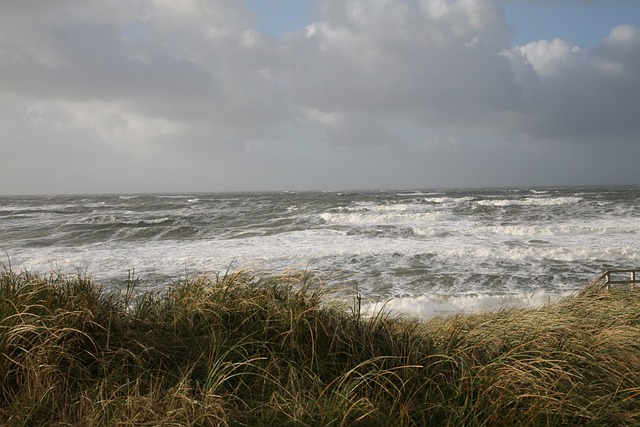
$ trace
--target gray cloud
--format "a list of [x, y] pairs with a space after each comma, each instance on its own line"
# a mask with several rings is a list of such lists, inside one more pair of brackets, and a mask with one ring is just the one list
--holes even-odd
[[[640, 30], [630, 26], [616, 26], [597, 48], [586, 51], [563, 40], [551, 39], [513, 47], [501, 0], [388, 0], [372, 3], [365, 0], [319, 0], [320, 18], [302, 31], [277, 37], [255, 31], [257, 19], [241, 2], [230, 0], [169, 2], [117, 0], [109, 2], [67, 0], [55, 3], [34, 0], [8, 3], [0, 17], [0, 151], [0, 193], [33, 192], [151, 191], [483, 185], [518, 185], [632, 183], [638, 178], [623, 169], [608, 174], [586, 173], [602, 163], [603, 154], [611, 165], [626, 165], [639, 154], [637, 108], [640, 97]], [[18, 179], [26, 162], [31, 166], [28, 178]], [[79, 181], [74, 171], [92, 177]]]
[[625, 143], [639, 135], [640, 123], [637, 119], [637, 103], [640, 98], [640, 30], [629, 26], [620, 26], [611, 30], [610, 34], [594, 51], [586, 52], [564, 40], [541, 41], [514, 48], [504, 54], [514, 62], [515, 78], [523, 87], [527, 96], [523, 99], [530, 107], [529, 126], [522, 130], [533, 136], [614, 144], [618, 141]]

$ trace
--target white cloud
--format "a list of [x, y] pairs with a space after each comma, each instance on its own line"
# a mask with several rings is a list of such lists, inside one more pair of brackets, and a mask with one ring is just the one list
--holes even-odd
[[580, 59], [578, 57], [583, 54], [580, 48], [560, 39], [555, 39], [551, 41], [543, 40], [530, 43], [524, 46], [519, 46], [512, 49], [511, 53], [520, 56], [531, 65], [538, 75], [542, 77], [550, 76], [563, 71], [563, 68]]
[[637, 45], [640, 41], [640, 30], [632, 26], [624, 25], [620, 25], [612, 29], [609, 35], [604, 41], [605, 44], [614, 46], [621, 45]]

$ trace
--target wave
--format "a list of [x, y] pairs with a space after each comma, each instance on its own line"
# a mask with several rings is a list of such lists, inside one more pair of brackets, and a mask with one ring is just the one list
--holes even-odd
[[441, 226], [435, 227], [419, 227], [411, 227], [411, 231], [414, 235], [419, 237], [422, 236], [437, 237], [441, 238], [446, 237], [451, 235], [451, 231]]
[[404, 197], [414, 197], [427, 196], [431, 196], [443, 194], [444, 193], [438, 192], [425, 192], [418, 191], [414, 192], [407, 192], [397, 193], [397, 196]]
[[555, 206], [569, 204], [576, 204], [584, 199], [580, 197], [570, 196], [564, 197], [547, 198], [541, 197], [533, 197], [522, 199], [509, 199], [487, 200], [479, 200], [475, 202], [481, 206], [495, 207], [516, 206]]
[[164, 194], [162, 195], [156, 195], [155, 197], [158, 199], [178, 199], [193, 198], [193, 195], [187, 195], [189, 194], [181, 195], [178, 194], [174, 195], [168, 195]]
[[485, 231], [496, 234], [515, 236], [529, 237], [546, 236], [544, 237], [559, 236], [571, 236], [575, 237], [583, 235], [590, 235], [588, 236], [618, 233], [633, 233], [640, 230], [640, 224], [631, 224], [605, 222], [601, 223], [575, 223], [563, 224], [541, 225], [511, 225], [491, 226], [487, 227]]
[[467, 314], [513, 308], [535, 308], [553, 302], [570, 295], [574, 291], [569, 291], [561, 293], [555, 293], [544, 291], [538, 291], [532, 294], [520, 293], [501, 295], [484, 294], [454, 295], [424, 295], [413, 297], [394, 298], [384, 302], [367, 303], [363, 307], [364, 314], [369, 316], [378, 314], [381, 310], [396, 315], [414, 316], [423, 320], [440, 315], [448, 315], [456, 313], [463, 313]]
[[462, 202], [466, 202], [474, 200], [473, 198], [468, 196], [464, 197], [449, 197], [441, 196], [443, 197], [438, 197], [424, 198], [424, 202], [428, 203], [439, 204], [457, 204]]
[[359, 213], [355, 212], [349, 213], [322, 213], [319, 218], [328, 223], [351, 225], [381, 225], [410, 224], [439, 221], [452, 219], [452, 215], [445, 212], [429, 212], [407, 213], [400, 213], [401, 209], [396, 212], [384, 213]]
[[164, 225], [173, 224], [175, 220], [168, 217], [133, 219], [117, 215], [100, 215], [98, 216], [92, 216], [75, 219], [71, 222], [67, 222], [66, 226], [73, 226], [94, 225], [103, 226], [107, 225], [115, 227], [145, 227], [159, 225]]
[[506, 262], [512, 262], [523, 267], [525, 272], [531, 263], [545, 263], [554, 261], [572, 263], [585, 263], [597, 261], [612, 261], [624, 259], [636, 260], [640, 258], [640, 248], [631, 243], [607, 247], [594, 246], [590, 247], [560, 247], [556, 245], [544, 245], [536, 244], [525, 246], [496, 245], [484, 247], [473, 246], [458, 248], [444, 248], [439, 251], [439, 256], [444, 260], [455, 263], [459, 260], [473, 260], [473, 262], [466, 261], [469, 266], [485, 263], [495, 265]]

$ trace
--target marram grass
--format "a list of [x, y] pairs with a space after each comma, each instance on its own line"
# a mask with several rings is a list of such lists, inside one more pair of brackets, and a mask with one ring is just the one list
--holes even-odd
[[161, 292], [138, 292], [131, 280], [125, 281], [122, 291], [105, 291], [86, 276], [39, 275], [0, 269], [0, 425], [244, 426], [471, 426], [640, 425], [640, 294], [630, 290], [604, 291], [589, 287], [564, 300], [536, 309], [512, 309], [486, 313], [435, 318], [424, 322], [389, 315], [361, 316], [358, 302], [348, 309], [323, 300], [322, 285], [317, 278], [304, 274], [259, 275], [244, 271], [215, 276], [187, 278]]

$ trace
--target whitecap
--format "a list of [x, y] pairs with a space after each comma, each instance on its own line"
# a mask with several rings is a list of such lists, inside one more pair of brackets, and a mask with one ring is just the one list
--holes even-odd
[[488, 294], [484, 293], [463, 295], [423, 295], [411, 297], [394, 298], [384, 302], [376, 302], [364, 304], [363, 313], [369, 316], [378, 314], [382, 310], [391, 314], [416, 317], [423, 320], [440, 315], [465, 314], [494, 311], [501, 309], [514, 308], [535, 308], [558, 300], [569, 295], [575, 291], [570, 291], [562, 293], [552, 293], [545, 291], [538, 291], [531, 294], [520, 293], [501, 295]]
[[479, 200], [475, 202], [481, 206], [495, 207], [516, 206], [554, 206], [577, 203], [583, 200], [582, 197], [568, 196], [566, 197], [543, 198], [533, 197], [522, 199], [508, 199], [486, 200]]

